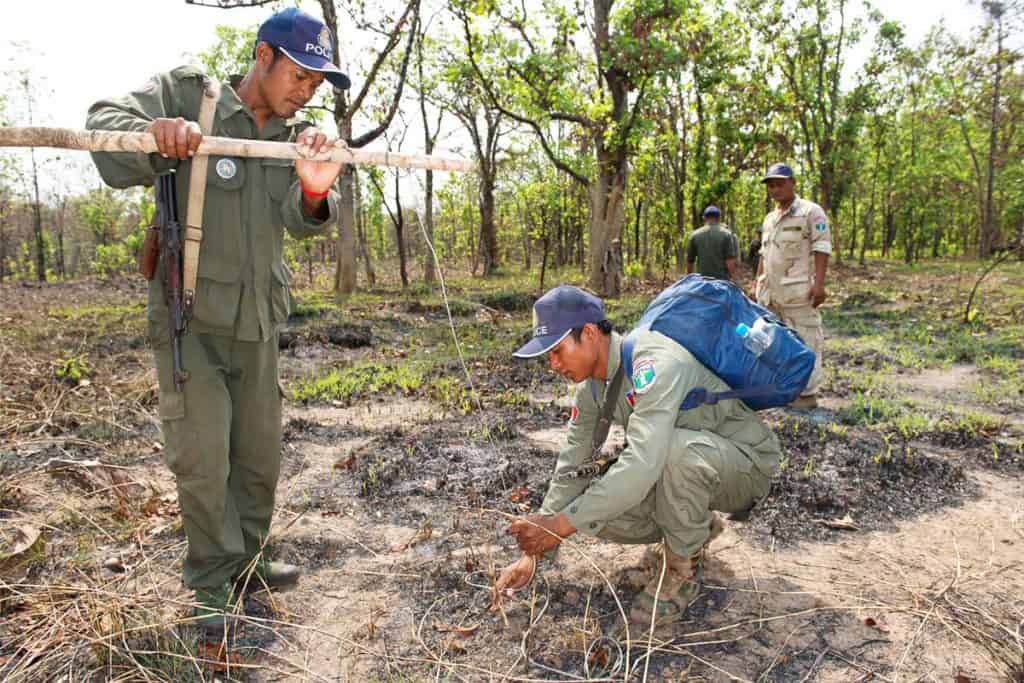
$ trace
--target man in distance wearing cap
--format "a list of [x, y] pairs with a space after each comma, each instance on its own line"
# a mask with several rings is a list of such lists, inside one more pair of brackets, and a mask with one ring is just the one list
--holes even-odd
[[693, 273], [696, 265], [699, 273], [704, 276], [733, 281], [739, 283], [736, 267], [738, 256], [738, 241], [733, 233], [720, 223], [721, 213], [717, 206], [710, 205], [703, 211], [704, 226], [694, 231], [687, 244], [687, 273]]
[[[648, 625], [655, 611], [659, 622], [680, 619], [699, 592], [702, 578], [702, 552], [725, 525], [714, 510], [743, 518], [767, 494], [781, 454], [777, 438], [752, 410], [736, 399], [680, 412], [684, 396], [695, 386], [722, 392], [728, 387], [674, 340], [651, 330], [638, 334], [633, 354], [632, 383], [626, 381], [621, 366], [622, 337], [612, 330], [599, 299], [575, 287], [563, 285], [550, 290], [534, 304], [534, 337], [513, 355], [525, 359], [547, 354], [550, 368], [576, 385], [567, 435], [539, 514], [514, 521], [510, 529], [524, 555], [502, 570], [495, 588], [499, 596], [528, 582], [540, 557], [577, 532], [619, 543], [660, 545], [647, 550], [643, 563], [649, 580], [630, 608], [630, 619]], [[592, 479], [567, 476], [592, 459], [593, 435], [606, 401], [614, 401], [613, 421], [625, 427], [627, 445], [615, 463]], [[663, 561], [665, 573], [658, 590]]]
[[[148, 326], [159, 382], [159, 410], [165, 442], [165, 462], [175, 475], [188, 548], [183, 567], [183, 581], [196, 592], [196, 622], [212, 634], [220, 634], [228, 623], [240, 586], [284, 585], [298, 580], [299, 567], [267, 560], [263, 553], [271, 521], [281, 456], [281, 394], [278, 378], [278, 331], [290, 314], [290, 275], [282, 256], [284, 227], [298, 239], [327, 233], [337, 216], [337, 194], [331, 189], [342, 167], [337, 163], [250, 158], [213, 157], [209, 158], [194, 307], [188, 335], [182, 337], [182, 366], [191, 375], [180, 394], [174, 387], [162, 264], [149, 287]], [[272, 15], [259, 29], [249, 72], [217, 87], [198, 68], [185, 66], [155, 76], [129, 95], [99, 101], [90, 108], [86, 127], [91, 129], [152, 132], [160, 152], [154, 154], [98, 153], [92, 156], [104, 180], [113, 187], [154, 184], [156, 176], [174, 171], [179, 215], [184, 223], [192, 160], [204, 136], [197, 121], [205, 90], [211, 101], [213, 136], [295, 142], [310, 156], [331, 149], [337, 142], [311, 125], [292, 120], [326, 78], [335, 88], [346, 89], [350, 81], [333, 62], [333, 36], [320, 20], [293, 7]]]
[[762, 249], [754, 287], [754, 298], [793, 328], [816, 354], [815, 367], [804, 393], [793, 402], [793, 407], [811, 409], [817, 407], [817, 395], [823, 378], [822, 359], [824, 340], [822, 321], [818, 308], [826, 299], [825, 280], [829, 256], [832, 250], [830, 226], [820, 205], [795, 195], [795, 175], [789, 166], [779, 163], [770, 167], [763, 179], [767, 191], [777, 208], [765, 217], [762, 227]]

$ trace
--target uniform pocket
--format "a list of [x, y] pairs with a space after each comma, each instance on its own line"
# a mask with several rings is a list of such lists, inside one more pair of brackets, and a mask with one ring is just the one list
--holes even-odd
[[202, 227], [203, 231], [198, 268], [198, 277], [224, 283], [238, 281], [241, 268], [242, 249], [242, 214], [243, 190], [246, 180], [246, 160], [229, 157], [211, 157], [209, 161], [207, 186], [205, 195]]
[[185, 393], [171, 390], [159, 392], [159, 412], [165, 444], [163, 456], [165, 465], [176, 477], [189, 478], [194, 477], [198, 461], [198, 450], [193, 443], [195, 436], [189, 433], [193, 431], [186, 422], [186, 408]]
[[278, 203], [283, 202], [296, 178], [293, 161], [286, 159], [268, 159], [261, 159], [261, 166], [266, 180], [267, 192], [273, 201]]
[[184, 419], [185, 415], [185, 396], [184, 392], [172, 391], [160, 391], [158, 399], [159, 405], [159, 416], [162, 421], [171, 421]]
[[275, 323], [285, 323], [290, 315], [291, 305], [290, 285], [291, 274], [285, 263], [279, 262], [272, 266], [271, 299], [273, 319]]
[[197, 283], [193, 316], [196, 321], [215, 328], [226, 329], [233, 328], [237, 317], [241, 291], [241, 282], [222, 282], [200, 276]]
[[788, 226], [780, 228], [776, 240], [784, 259], [791, 261], [800, 257], [804, 254], [805, 248], [802, 228], [798, 226]]
[[799, 275], [782, 278], [780, 282], [780, 295], [776, 304], [783, 306], [799, 306], [808, 304], [811, 285], [807, 275]]

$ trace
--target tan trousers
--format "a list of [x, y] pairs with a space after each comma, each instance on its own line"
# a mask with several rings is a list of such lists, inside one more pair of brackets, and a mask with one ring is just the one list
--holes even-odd
[[709, 535], [712, 512], [745, 513], [769, 492], [771, 478], [763, 470], [774, 472], [778, 463], [777, 441], [773, 442], [776, 448], [759, 455], [760, 467], [733, 442], [712, 432], [676, 429], [673, 445], [660, 478], [642, 502], [607, 524], [598, 535], [602, 539], [625, 544], [652, 543], [664, 540], [673, 553], [688, 558], [699, 552]]
[[767, 307], [786, 324], [794, 329], [802, 339], [814, 352], [816, 357], [814, 369], [806, 387], [801, 396], [816, 396], [823, 380], [822, 356], [824, 348], [824, 336], [822, 320], [820, 312], [809, 304], [795, 307], [789, 306], [783, 307], [771, 304]]

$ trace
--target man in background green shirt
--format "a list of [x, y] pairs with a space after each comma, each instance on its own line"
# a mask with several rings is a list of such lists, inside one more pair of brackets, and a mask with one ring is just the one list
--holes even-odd
[[702, 214], [706, 225], [693, 232], [687, 245], [687, 273], [693, 273], [695, 268], [703, 276], [732, 281], [738, 283], [736, 268], [736, 260], [738, 256], [737, 242], [733, 233], [720, 223], [721, 212], [716, 206], [708, 206]]

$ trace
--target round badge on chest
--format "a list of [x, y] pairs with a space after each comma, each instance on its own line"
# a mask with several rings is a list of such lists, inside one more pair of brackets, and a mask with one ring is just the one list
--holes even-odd
[[217, 161], [215, 168], [217, 175], [224, 180], [230, 180], [236, 176], [238, 169], [236, 162], [230, 158], [223, 158]]

